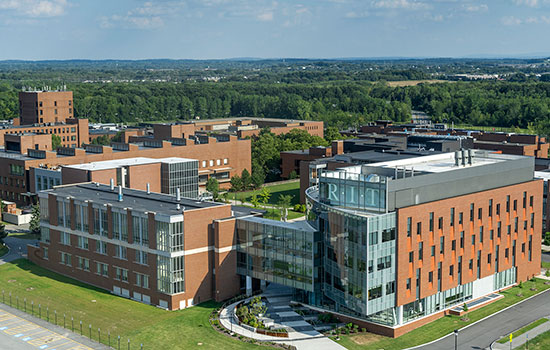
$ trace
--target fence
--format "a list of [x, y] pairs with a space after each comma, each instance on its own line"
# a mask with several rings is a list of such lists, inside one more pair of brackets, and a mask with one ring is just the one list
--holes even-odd
[[[76, 319], [72, 316], [68, 317], [67, 313], [59, 314], [54, 310], [52, 315], [47, 305], [45, 311], [40, 304], [36, 305], [32, 300], [28, 301], [27, 298], [20, 299], [19, 296], [12, 295], [12, 291], [7, 293], [2, 289], [2, 303], [9, 306], [17, 309], [40, 319], [64, 328], [75, 332], [75, 322], [76, 320], [76, 333], [82, 336], [86, 336], [91, 340], [107, 346], [112, 349], [119, 350], [124, 349], [131, 350], [131, 342], [128, 337], [126, 345], [120, 335], [111, 335], [110, 331], [102, 334], [100, 328], [94, 329], [91, 324]], [[140, 350], [144, 349], [142, 342], [139, 346]], [[88, 324], [88, 327], [84, 326]]]

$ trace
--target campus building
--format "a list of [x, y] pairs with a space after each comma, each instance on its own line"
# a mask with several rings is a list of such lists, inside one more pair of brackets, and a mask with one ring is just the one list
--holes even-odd
[[57, 187], [39, 193], [41, 217], [41, 241], [38, 246], [29, 246], [29, 259], [46, 268], [110, 291], [115, 294], [149, 304], [172, 310], [182, 309], [212, 299], [220, 301], [240, 293], [241, 279], [236, 273], [236, 254], [233, 250], [234, 229], [217, 229], [216, 220], [251, 214], [244, 208], [233, 208], [228, 204], [197, 201], [169, 195], [93, 183], [85, 183]]
[[[62, 147], [52, 152], [51, 135], [10, 135], [5, 138], [5, 148], [0, 150], [0, 161], [4, 166], [0, 168], [0, 198], [25, 205], [33, 202], [37, 191], [50, 188], [61, 183], [61, 166], [84, 164], [108, 160], [117, 161], [138, 157], [159, 159], [172, 157], [194, 159], [198, 161], [198, 177], [199, 185], [204, 187], [209, 178], [216, 178], [222, 188], [228, 188], [230, 184], [230, 178], [246, 169], [251, 170], [251, 141], [247, 139], [239, 139], [235, 136], [223, 137], [202, 137], [199, 143], [191, 139], [171, 139], [170, 141], [151, 139], [135, 143], [113, 143], [109, 146], [85, 144], [82, 148]], [[160, 175], [176, 171], [175, 165], [164, 165]], [[166, 189], [173, 192], [175, 184], [171, 184], [171, 189]]]
[[224, 300], [238, 293], [250, 293], [270, 282], [292, 287], [295, 300], [333, 313], [344, 321], [359, 324], [371, 331], [396, 337], [446, 314], [466, 303], [476, 301], [476, 307], [496, 299], [494, 293], [531, 278], [540, 272], [543, 180], [534, 178], [534, 158], [471, 150], [319, 170], [318, 182], [307, 190], [307, 221], [283, 222], [265, 219], [258, 213], [224, 204], [203, 202], [95, 183], [66, 185], [39, 192], [42, 219], [42, 241], [39, 247], [30, 246], [29, 258], [40, 265], [133, 299], [174, 310], [211, 299]]

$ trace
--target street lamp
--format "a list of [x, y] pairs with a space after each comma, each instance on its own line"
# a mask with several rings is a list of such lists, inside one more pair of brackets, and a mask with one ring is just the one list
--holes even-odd
[[459, 349], [458, 348], [458, 329], [456, 329], [454, 330], [455, 346], [455, 350]]

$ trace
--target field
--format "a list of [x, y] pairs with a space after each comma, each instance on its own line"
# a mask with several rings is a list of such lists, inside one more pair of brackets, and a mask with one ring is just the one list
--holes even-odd
[[[462, 321], [459, 316], [446, 316], [428, 324], [418, 328], [400, 337], [395, 339], [368, 334], [364, 334], [343, 336], [339, 342], [342, 345], [351, 350], [376, 350], [380, 349], [389, 350], [395, 350], [402, 349], [422, 344], [439, 338], [444, 335], [451, 333], [455, 329], [459, 329], [467, 325], [527, 298], [543, 290], [549, 289], [550, 285], [544, 285], [545, 280], [537, 279], [533, 282], [529, 281], [523, 283], [521, 288], [518, 286], [511, 288], [501, 293], [505, 297], [486, 306], [468, 313], [469, 321]], [[536, 287], [538, 291], [530, 291], [531, 287]], [[521, 291], [522, 297], [516, 296]], [[369, 337], [374, 337], [373, 341]]]
[[46, 308], [49, 308], [49, 320], [54, 323], [54, 310], [57, 311], [57, 323], [63, 326], [63, 314], [66, 314], [66, 327], [71, 328], [71, 317], [74, 317], [75, 329], [81, 320], [85, 326], [92, 325], [92, 338], [97, 340], [97, 328], [101, 328], [101, 341], [107, 344], [107, 332], [111, 333], [111, 343], [114, 344], [114, 339], [120, 335], [126, 345], [129, 338], [133, 349], [139, 349], [139, 344], [143, 343], [145, 349], [184, 349], [200, 347], [202, 349], [250, 349], [258, 347], [236, 340], [219, 333], [212, 328], [208, 321], [209, 313], [219, 305], [213, 302], [207, 302], [185, 310], [177, 311], [166, 311], [158, 308], [115, 296], [105, 291], [46, 270], [26, 260], [21, 259], [0, 266], [0, 289], [5, 291], [5, 302], [9, 304], [8, 297], [10, 291], [12, 295], [12, 304], [15, 308], [18, 296], [20, 309], [24, 308], [24, 298], [27, 298], [27, 311], [29, 311], [31, 302], [34, 302], [34, 314], [38, 316], [38, 307], [40, 303], [42, 318], [46, 319]]
[[[523, 334], [536, 327], [540, 325], [549, 321], [547, 318], [542, 318], [516, 331], [512, 333], [514, 338], [518, 337], [519, 335]], [[498, 343], [503, 344], [509, 342], [509, 335], [498, 340]]]
[[514, 349], [521, 350], [545, 350], [550, 349], [550, 332], [546, 332], [538, 336], [529, 341], [529, 343], [519, 347], [518, 347]]
[[[281, 195], [292, 195], [292, 200], [291, 205], [299, 204], [300, 195], [299, 191], [300, 187], [299, 181], [273, 185], [265, 185], [264, 188], [268, 188], [272, 196], [269, 199], [268, 204], [275, 205], [277, 204]], [[235, 194], [237, 199], [241, 201], [249, 202], [254, 194], [258, 195], [261, 191], [261, 189], [257, 189], [259, 190], [240, 192]], [[232, 196], [229, 198], [233, 198]]]
[[405, 80], [403, 81], [390, 81], [386, 83], [391, 87], [400, 87], [411, 86], [415, 86], [422, 83], [430, 84], [439, 83], [449, 83], [454, 81], [442, 80]]

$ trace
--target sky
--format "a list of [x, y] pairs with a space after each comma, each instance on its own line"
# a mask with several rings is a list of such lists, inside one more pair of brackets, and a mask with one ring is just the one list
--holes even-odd
[[190, 59], [256, 58], [431, 57], [513, 57], [550, 55], [550, 0], [255, 0], [0, 0], [0, 60], [11, 59], [39, 60], [52, 59], [144, 59], [157, 58]]

